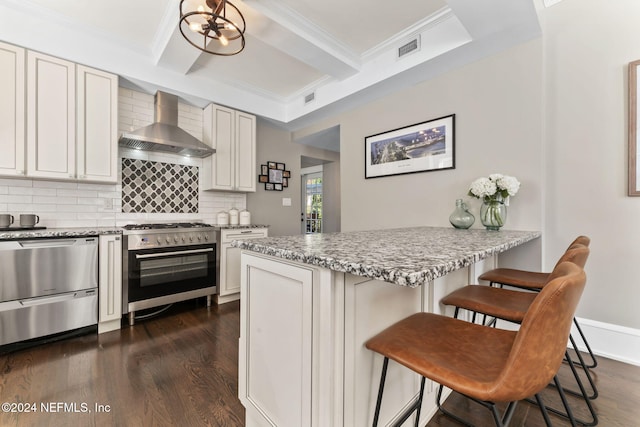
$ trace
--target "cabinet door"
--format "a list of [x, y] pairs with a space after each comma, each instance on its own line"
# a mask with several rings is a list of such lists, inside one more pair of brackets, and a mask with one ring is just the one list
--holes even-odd
[[75, 64], [63, 60], [38, 53], [29, 51], [27, 55], [27, 172], [29, 176], [57, 179], [75, 179], [75, 150], [76, 140], [75, 127], [76, 123], [75, 86]]
[[251, 192], [255, 192], [257, 179], [256, 174], [256, 121], [255, 116], [241, 112], [237, 112], [235, 122], [236, 144], [236, 171], [235, 175], [236, 181], [236, 188], [238, 191]]
[[25, 98], [25, 53], [24, 49], [11, 45], [0, 43], [0, 95], [0, 144], [0, 174], [12, 177], [25, 174], [25, 112], [24, 108]]
[[121, 236], [113, 235], [99, 236], [99, 333], [105, 332], [119, 328], [122, 315], [122, 253]]
[[117, 126], [118, 81], [115, 75], [82, 66], [77, 66], [77, 179], [98, 182], [117, 182], [118, 159]]
[[234, 123], [235, 115], [235, 111], [231, 109], [212, 104], [205, 108], [203, 121], [204, 123], [204, 129], [203, 138], [205, 143], [215, 149], [216, 153], [209, 157], [204, 159], [204, 190], [218, 190], [231, 191], [235, 190], [234, 150], [235, 130]]
[[244, 240], [268, 237], [268, 228], [255, 228], [257, 229], [239, 230], [221, 230], [221, 237], [220, 279], [218, 285], [218, 295], [224, 296], [240, 293], [240, 257], [241, 253], [240, 249], [231, 246], [232, 240]]

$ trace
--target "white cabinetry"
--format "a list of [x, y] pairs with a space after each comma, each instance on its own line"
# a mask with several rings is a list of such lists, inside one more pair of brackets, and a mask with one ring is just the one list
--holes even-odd
[[104, 235], [99, 237], [99, 314], [98, 333], [108, 332], [120, 328], [122, 313], [122, 240], [120, 235]]
[[27, 109], [28, 113], [27, 140], [27, 174], [32, 177], [60, 179], [75, 179], [75, 131], [76, 117], [75, 94], [76, 90], [75, 79], [75, 64], [71, 62], [29, 51], [27, 55]]
[[218, 232], [217, 239], [219, 243], [218, 250], [217, 286], [218, 292], [215, 298], [217, 304], [222, 304], [240, 299], [240, 249], [231, 246], [231, 241], [268, 237], [268, 228], [252, 228], [250, 229], [223, 229]]
[[77, 151], [76, 174], [78, 179], [96, 182], [116, 182], [119, 158], [117, 137], [118, 125], [118, 115], [117, 111], [118, 97], [118, 83], [117, 76], [101, 71], [78, 65], [77, 70]]
[[256, 192], [256, 118], [252, 115], [213, 104], [205, 107], [203, 120], [204, 124], [204, 142], [217, 151], [211, 157], [204, 159], [203, 166], [204, 171], [203, 188], [207, 190], [214, 190], [248, 192]]
[[20, 176], [25, 174], [25, 161], [24, 157], [25, 151], [25, 50], [21, 48], [0, 42], [0, 95], [0, 144], [0, 174], [10, 176]]
[[68, 61], [29, 51], [27, 57], [27, 174], [32, 177], [66, 180], [83, 180], [95, 182], [117, 182], [117, 76], [80, 66]]

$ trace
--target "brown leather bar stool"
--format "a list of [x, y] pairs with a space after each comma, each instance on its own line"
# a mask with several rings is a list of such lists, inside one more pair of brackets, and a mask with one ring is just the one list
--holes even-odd
[[[542, 290], [535, 298], [525, 315], [518, 331], [497, 329], [431, 313], [417, 313], [387, 328], [366, 342], [367, 348], [384, 356], [383, 367], [373, 425], [377, 425], [380, 411], [388, 363], [390, 359], [423, 376], [418, 400], [403, 414], [396, 425], [400, 425], [415, 412], [417, 426], [424, 388], [424, 379], [428, 378], [466, 396], [490, 409], [497, 426], [508, 426], [518, 401], [535, 394], [547, 425], [551, 423], [538, 394], [555, 376], [562, 362], [573, 316], [586, 282], [586, 276], [583, 270], [575, 264], [567, 262], [557, 266]], [[495, 402], [510, 402], [501, 418], [495, 406]], [[438, 407], [444, 413], [461, 420], [441, 407], [438, 400]]]
[[[534, 272], [522, 270], [505, 268], [498, 268], [486, 272], [479, 276], [479, 280], [488, 281], [491, 285], [495, 284], [504, 285], [535, 291], [539, 291], [546, 281], [550, 273], [540, 272]], [[588, 368], [595, 368], [597, 365], [597, 360], [577, 320], [574, 317], [573, 322], [586, 348], [591, 360], [590, 364], [585, 364], [581, 354], [578, 353], [580, 364]], [[590, 243], [590, 238], [586, 236], [579, 236], [568, 246], [567, 251], [577, 244], [583, 245], [588, 247]], [[572, 344], [577, 353], [577, 347], [575, 341], [571, 335]], [[565, 260], [563, 255], [558, 263], [562, 262]]]
[[[522, 323], [528, 311], [537, 297], [538, 292], [526, 292], [481, 285], [468, 285], [452, 292], [440, 300], [441, 304], [455, 306], [454, 318], [458, 317], [460, 308], [482, 314], [516, 323]], [[589, 399], [596, 399], [598, 392], [588, 369], [583, 369], [593, 390], [593, 395], [589, 396], [585, 389], [579, 376], [575, 369], [574, 364], [567, 351], [565, 351], [565, 357], [568, 361], [579, 388], [580, 392], [564, 389], [564, 390], [583, 398], [592, 417], [591, 421], [575, 420], [584, 425], [594, 425], [598, 423], [597, 416]], [[583, 269], [589, 254], [589, 248], [581, 244], [574, 243], [565, 253], [558, 265], [569, 262]], [[546, 408], [557, 414], [568, 418], [574, 422], [570, 409], [564, 397], [560, 394], [566, 411], [566, 414], [552, 408]], [[539, 289], [544, 290], [546, 286], [546, 282]], [[550, 273], [547, 277], [551, 277]]]

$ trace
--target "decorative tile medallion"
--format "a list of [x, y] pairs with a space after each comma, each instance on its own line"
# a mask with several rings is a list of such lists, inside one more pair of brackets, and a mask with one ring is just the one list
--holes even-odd
[[127, 213], [198, 213], [198, 167], [149, 161], [137, 159], [122, 158], [122, 212]]

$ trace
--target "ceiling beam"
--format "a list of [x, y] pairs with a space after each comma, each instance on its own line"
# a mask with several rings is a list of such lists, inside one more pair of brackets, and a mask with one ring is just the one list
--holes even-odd
[[233, 1], [241, 10], [247, 21], [252, 23], [247, 26], [246, 32], [259, 39], [263, 42], [332, 77], [341, 80], [358, 73], [361, 67], [361, 61], [360, 56], [303, 16], [275, 0], [267, 3], [259, 0]]

